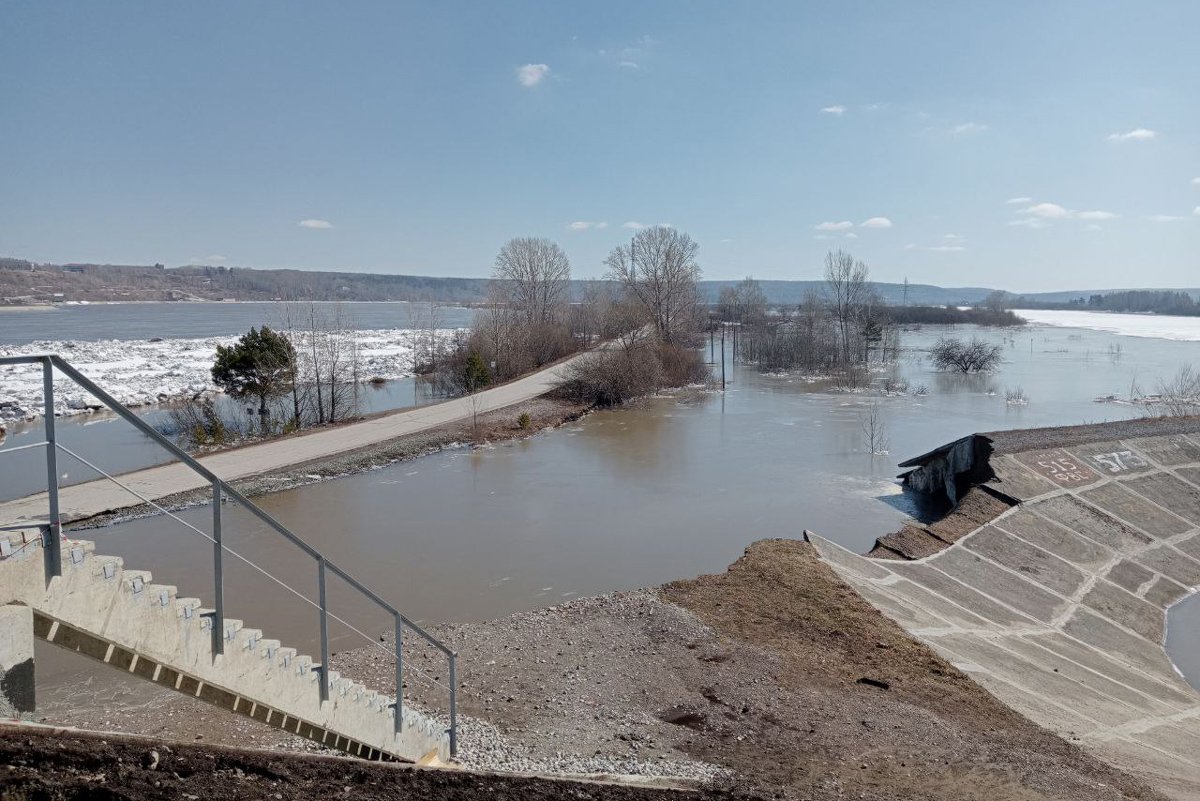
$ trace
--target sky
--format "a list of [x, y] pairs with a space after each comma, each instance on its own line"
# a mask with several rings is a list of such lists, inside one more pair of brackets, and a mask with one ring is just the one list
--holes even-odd
[[485, 277], [502, 243], [514, 236], [549, 236], [567, 250], [575, 277], [600, 277], [605, 255], [644, 225], [672, 224], [697, 239], [705, 278], [809, 279], [819, 277], [825, 252], [844, 248], [867, 263], [875, 280], [1032, 290], [1200, 286], [1200, 3], [1193, 2], [678, 2], [251, 2], [0, 2], [0, 255], [55, 262], [188, 263]]

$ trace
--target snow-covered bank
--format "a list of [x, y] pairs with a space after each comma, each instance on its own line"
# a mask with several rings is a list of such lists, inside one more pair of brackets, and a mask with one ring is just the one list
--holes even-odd
[[1014, 313], [1032, 323], [1065, 327], [1074, 327], [1113, 333], [1120, 335], [1181, 341], [1200, 341], [1200, 317], [1192, 317], [1144, 314], [1038, 309], [1034, 310], [1014, 309]]
[[[192, 396], [215, 389], [210, 372], [218, 345], [230, 345], [238, 339], [234, 336], [191, 339], [75, 341], [41, 341], [18, 346], [0, 347], [0, 356], [57, 353], [126, 406], [134, 407]], [[362, 380], [377, 378], [391, 380], [412, 376], [414, 345], [418, 337], [428, 337], [429, 332], [409, 329], [386, 329], [357, 331]], [[41, 415], [43, 401], [41, 367], [20, 365], [0, 368], [0, 419], [31, 420]], [[65, 378], [56, 382], [55, 410], [58, 415], [78, 414], [102, 407], [99, 401]], [[453, 336], [454, 330], [444, 330], [437, 333], [443, 339]]]

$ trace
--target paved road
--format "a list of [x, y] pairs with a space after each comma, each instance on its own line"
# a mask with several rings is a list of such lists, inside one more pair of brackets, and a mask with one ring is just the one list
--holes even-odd
[[[294, 465], [338, 455], [468, 418], [473, 414], [472, 399], [460, 398], [436, 404], [404, 410], [355, 423], [215, 454], [199, 459], [203, 465], [224, 480], [230, 481], [286, 469]], [[98, 480], [64, 488], [60, 492], [60, 509], [64, 521], [80, 519], [112, 510], [139, 505], [139, 499], [106, 479]], [[207, 481], [182, 463], [170, 464], [122, 474], [119, 480], [146, 498], [154, 500], [207, 486]], [[575, 357], [503, 385], [476, 394], [478, 412], [483, 413], [533, 399], [551, 390], [561, 379], [567, 366]], [[44, 492], [0, 504], [0, 526], [47, 520], [47, 498]], [[60, 466], [72, 458], [60, 454]]]

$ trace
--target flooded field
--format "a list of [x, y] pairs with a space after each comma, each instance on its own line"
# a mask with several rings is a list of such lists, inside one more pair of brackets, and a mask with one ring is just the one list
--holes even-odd
[[[734, 368], [727, 392], [686, 393], [647, 400], [630, 408], [594, 413], [575, 424], [519, 442], [446, 453], [261, 498], [264, 507], [416, 620], [477, 620], [558, 602], [572, 597], [657, 584], [671, 579], [722, 570], [754, 539], [800, 536], [806, 527], [861, 552], [915, 510], [896, 482], [897, 462], [959, 436], [978, 431], [1111, 420], [1140, 415], [1139, 407], [1095, 400], [1108, 395], [1125, 396], [1134, 381], [1147, 387], [1197, 357], [1196, 343], [1129, 337], [1072, 328], [1038, 326], [1016, 331], [964, 329], [952, 333], [1003, 342], [1006, 362], [995, 375], [963, 376], [933, 372], [923, 351], [947, 330], [930, 328], [905, 333], [903, 357], [866, 392], [848, 392], [793, 376], [764, 376], [747, 367]], [[86, 533], [103, 553], [114, 553], [201, 598], [210, 592], [208, 544], [174, 520], [156, 516]], [[247, 568], [227, 569], [227, 615], [243, 618], [294, 645], [309, 646], [316, 635], [315, 612], [308, 604]], [[244, 514], [230, 509], [225, 531], [230, 547], [306, 592], [315, 591], [312, 565]], [[56, 653], [40, 662], [45, 703], [53, 705], [81, 673]], [[865, 411], [876, 402], [887, 430], [888, 455], [867, 453], [862, 428]], [[370, 633], [384, 625], [333, 588], [333, 607]], [[878, 387], [886, 377], [909, 384], [906, 393], [883, 397]], [[206, 531], [211, 510], [195, 507], [180, 515]], [[1005, 391], [1022, 387], [1028, 405], [1006, 404]], [[334, 633], [335, 648], [360, 644], [343, 629]]]

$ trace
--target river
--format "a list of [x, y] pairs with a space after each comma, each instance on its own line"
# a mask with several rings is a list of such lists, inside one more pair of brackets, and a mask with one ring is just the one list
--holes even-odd
[[[1200, 355], [1197, 342], [1120, 335], [1109, 331], [1041, 324], [1009, 331], [963, 327], [950, 333], [1000, 342], [1005, 362], [996, 374], [966, 377], [933, 372], [923, 351], [949, 330], [936, 326], [903, 333], [903, 355], [891, 374], [908, 382], [908, 394], [844, 393], [826, 384], [732, 367], [728, 391], [651, 398], [630, 408], [593, 413], [578, 422], [522, 441], [443, 453], [261, 498], [261, 505], [416, 620], [478, 620], [606, 591], [634, 588], [726, 568], [753, 539], [800, 536], [806, 527], [861, 552], [916, 510], [896, 482], [897, 462], [970, 432], [1103, 421], [1138, 416], [1139, 407], [1095, 401], [1107, 395], [1126, 396], [1134, 382], [1148, 389]], [[131, 566], [155, 571], [156, 578], [179, 585], [180, 594], [210, 595], [209, 545], [177, 522], [156, 516], [89, 532], [100, 552], [122, 555]], [[226, 573], [227, 613], [290, 643], [310, 648], [317, 630], [312, 608], [248, 569], [233, 568]], [[78, 703], [81, 677], [95, 675], [96, 699], [133, 698], [145, 689], [115, 681], [105, 669], [76, 661], [39, 644], [40, 702], [52, 714], [56, 704]], [[310, 563], [236, 509], [230, 512], [224, 535], [231, 547], [310, 594], [316, 583]], [[890, 439], [888, 455], [870, 455], [864, 445], [862, 415], [877, 402]], [[331, 587], [332, 607], [368, 632], [381, 631], [384, 622]], [[205, 529], [211, 512], [195, 507], [180, 516]], [[334, 627], [335, 649], [360, 643], [344, 629]], [[1004, 392], [1021, 387], [1029, 404], [1007, 405]], [[1186, 623], [1172, 623], [1174, 637], [1187, 637]]]

